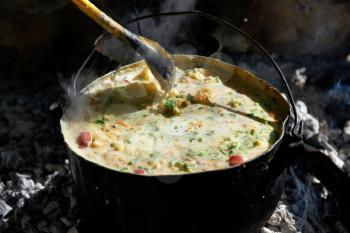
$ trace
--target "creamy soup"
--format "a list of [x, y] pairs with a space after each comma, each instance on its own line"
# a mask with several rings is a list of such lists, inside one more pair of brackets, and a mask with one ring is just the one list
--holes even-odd
[[282, 133], [282, 126], [286, 114], [282, 112], [275, 95], [264, 95], [260, 89], [251, 87], [240, 81], [230, 82], [230, 77], [221, 74], [206, 67], [177, 68], [175, 83], [172, 90], [168, 93], [162, 92], [158, 83], [144, 63], [140, 62], [131, 66], [123, 67], [99, 79], [82, 91], [82, 95], [76, 99], [68, 109], [61, 121], [61, 126], [65, 141], [72, 150], [81, 157], [106, 167], [123, 172], [133, 173], [141, 175], [163, 175], [191, 173], [222, 169], [239, 165], [260, 155], [270, 149]]

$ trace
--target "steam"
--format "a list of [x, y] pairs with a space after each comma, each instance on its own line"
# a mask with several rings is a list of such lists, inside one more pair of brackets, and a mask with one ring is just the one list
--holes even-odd
[[350, 106], [350, 86], [348, 85], [342, 84], [342, 79], [335, 84], [333, 88], [329, 90], [328, 94], [329, 98], [335, 101], [339, 101], [343, 102], [347, 105]]
[[[137, 53], [130, 49], [117, 39], [110, 36], [105, 36], [97, 39], [95, 45], [95, 49], [90, 53], [81, 66], [77, 73], [67, 80], [62, 77], [59, 77], [59, 81], [64, 91], [65, 91], [67, 103], [69, 103], [76, 97], [80, 90], [93, 80], [98, 78], [92, 67], [91, 70], [87, 65], [88, 61], [90, 61], [94, 53], [97, 52], [117, 62], [122, 65], [133, 63], [142, 59]], [[162, 20], [154, 19], [145, 20], [139, 23], [134, 23], [131, 25], [125, 25], [132, 31], [141, 35], [143, 35], [144, 31], [143, 28], [147, 29], [147, 33], [146, 37], [150, 35], [163, 46], [174, 51], [178, 46], [178, 51], [194, 53], [196, 50], [192, 45], [184, 46], [183, 45], [173, 46], [175, 40], [186, 35], [181, 36], [183, 29], [188, 21], [183, 17], [164, 17], [160, 19]], [[197, 0], [184, 1], [170, 0], [169, 1], [161, 2], [160, 8], [160, 12], [194, 10]], [[134, 9], [124, 16], [121, 21], [127, 21], [126, 19], [134, 18], [136, 16], [141, 16], [158, 12], [152, 12], [150, 8], [141, 9], [137, 8], [136, 2], [134, 0]], [[108, 12], [112, 17], [117, 18], [112, 12]]]
[[[61, 73], [58, 73], [58, 80], [60, 85], [63, 90], [65, 95], [64, 94], [63, 100], [60, 101], [61, 108], [64, 110], [70, 105], [79, 93], [81, 89], [87, 85], [87, 84], [96, 79], [96, 73], [92, 70], [84, 70], [86, 67], [86, 65], [93, 55], [94, 54], [94, 50], [93, 49], [84, 61], [78, 70], [77, 73], [73, 74], [69, 79], [65, 78]], [[55, 103], [54, 104], [50, 106], [50, 110], [52, 106], [53, 108], [56, 103]]]
[[[97, 54], [101, 54], [110, 59], [116, 62], [116, 65], [124, 65], [136, 62], [142, 59], [137, 53], [130, 49], [117, 39], [110, 36], [104, 36], [96, 39], [95, 47], [83, 62], [79, 70], [70, 79], [59, 78], [61, 86], [65, 92], [65, 103], [70, 104], [75, 97], [79, 94], [80, 90], [94, 80], [98, 78], [97, 72], [94, 66], [98, 61], [93, 60], [93, 56]], [[151, 38], [158, 42], [163, 46], [171, 53], [194, 54], [198, 54], [198, 50], [195, 45], [186, 42], [188, 41], [190, 30], [185, 30], [192, 21], [193, 18], [186, 16], [175, 16], [173, 17], [151, 18], [127, 25], [124, 25], [130, 30], [138, 34]], [[160, 8], [160, 12], [167, 12], [193, 10], [197, 4], [197, 0], [184, 1], [172, 0], [161, 2]], [[158, 12], [152, 12], [151, 8], [139, 9], [134, 1], [134, 8], [123, 19], [155, 13]], [[221, 52], [221, 45], [218, 50], [209, 56], [229, 63], [233, 62], [231, 57]], [[112, 14], [109, 12], [113, 18], [119, 18]], [[120, 20], [122, 22], [127, 20]]]

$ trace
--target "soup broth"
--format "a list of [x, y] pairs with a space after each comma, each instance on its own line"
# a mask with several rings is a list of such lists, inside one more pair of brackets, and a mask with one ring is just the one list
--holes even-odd
[[[61, 121], [61, 126], [65, 141], [74, 152], [85, 159], [114, 170], [142, 175], [168, 175], [192, 173], [223, 169], [239, 165], [257, 157], [270, 149], [283, 133], [283, 123], [287, 117], [288, 105], [275, 90], [260, 80], [256, 82], [254, 76], [237, 67], [215, 61], [211, 64], [193, 62], [189, 56], [178, 56], [175, 82], [172, 90], [165, 95], [156, 79], [152, 75], [143, 61], [123, 67], [104, 76], [85, 88], [67, 110]], [[242, 73], [250, 77], [249, 80], [242, 78]]]

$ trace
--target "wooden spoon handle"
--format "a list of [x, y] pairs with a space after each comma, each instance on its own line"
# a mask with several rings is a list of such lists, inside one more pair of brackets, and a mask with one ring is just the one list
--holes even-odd
[[126, 29], [111, 18], [99, 9], [93, 4], [88, 0], [71, 0], [78, 8], [92, 19], [107, 31], [113, 35], [121, 39], [125, 40], [125, 31]]

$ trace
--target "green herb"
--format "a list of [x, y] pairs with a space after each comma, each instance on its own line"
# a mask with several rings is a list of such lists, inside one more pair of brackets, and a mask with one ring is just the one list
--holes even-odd
[[256, 129], [251, 129], [250, 132], [251, 135], [254, 135], [256, 131], [254, 130]]
[[215, 76], [214, 79], [217, 83], [218, 82], [220, 81], [220, 78], [217, 76]]
[[200, 134], [196, 131], [193, 131], [192, 134], [194, 136]]
[[232, 150], [237, 148], [237, 144], [235, 143], [232, 144], [227, 147], [228, 150]]
[[188, 163], [184, 163], [183, 166], [183, 171], [188, 172], [190, 172], [191, 171], [190, 166]]
[[174, 111], [176, 107], [176, 102], [174, 100], [168, 99], [167, 99], [164, 105], [166, 109], [171, 110], [169, 111]]
[[188, 94], [186, 98], [189, 102], [194, 102], [194, 97], [190, 94]]
[[160, 154], [156, 152], [154, 152], [149, 155], [152, 159], [153, 158], [158, 157]]
[[129, 139], [128, 139], [125, 141], [129, 144], [131, 144], [131, 140]]
[[189, 164], [185, 162], [175, 162], [174, 166], [178, 168], [180, 171], [188, 172], [192, 171], [190, 169], [190, 164]]
[[230, 145], [228, 145], [227, 149], [230, 155], [231, 154], [232, 154], [234, 150], [238, 148], [239, 144], [236, 142], [231, 143]]
[[177, 106], [175, 101], [171, 99], [166, 99], [168, 100], [165, 100], [164, 106], [165, 110], [165, 114], [170, 117], [171, 116], [178, 115], [180, 113], [180, 109]]
[[212, 130], [207, 133], [205, 134], [208, 136], [212, 136], [215, 132], [216, 131]]
[[130, 160], [128, 163], [128, 165], [132, 165], [136, 164], [139, 160], [140, 159], [132, 159], [134, 160]]
[[194, 138], [190, 138], [189, 141], [189, 142], [193, 143], [191, 142], [197, 139], [193, 137]]
[[95, 120], [96, 125], [97, 124], [103, 125], [109, 120], [103, 116], [101, 116], [101, 118]]
[[100, 119], [98, 119], [94, 122], [97, 124], [99, 124], [104, 125], [105, 123], [106, 122]]

